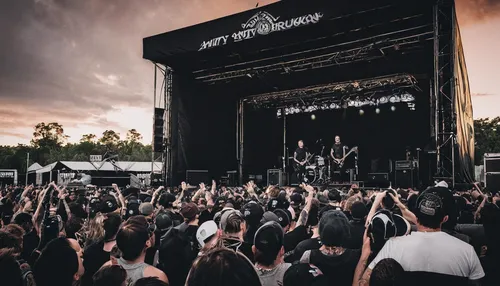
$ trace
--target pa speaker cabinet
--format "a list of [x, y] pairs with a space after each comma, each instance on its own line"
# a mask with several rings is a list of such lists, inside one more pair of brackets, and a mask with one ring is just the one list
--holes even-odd
[[204, 183], [209, 184], [210, 182], [209, 177], [208, 170], [187, 170], [186, 173], [186, 183], [187, 183], [191, 185], [195, 185], [195, 186], [201, 183]]
[[484, 155], [484, 173], [500, 172], [500, 153], [488, 153]]
[[495, 192], [500, 191], [500, 172], [492, 172], [488, 173], [485, 173], [485, 187], [490, 191], [491, 191]]
[[276, 185], [283, 186], [285, 182], [284, 181], [284, 177], [283, 172], [279, 169], [270, 169], [268, 170], [267, 171], [267, 181], [268, 185]]
[[390, 186], [389, 173], [368, 173], [367, 179], [365, 183], [365, 187], [369, 187], [386, 188]]
[[416, 180], [415, 175], [414, 169], [401, 169], [395, 171], [395, 187], [402, 188], [414, 188]]

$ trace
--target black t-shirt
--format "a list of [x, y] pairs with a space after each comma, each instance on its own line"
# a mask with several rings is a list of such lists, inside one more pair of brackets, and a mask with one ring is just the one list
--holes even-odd
[[223, 244], [227, 247], [235, 251], [238, 251], [245, 255], [253, 264], [254, 262], [254, 257], [252, 249], [252, 244], [249, 243], [244, 241], [242, 242], [237, 239], [229, 238], [225, 238]]
[[284, 239], [285, 258], [285, 262], [287, 262], [291, 260], [293, 261], [294, 255], [294, 251], [298, 244], [303, 241], [309, 238], [310, 238], [310, 236], [305, 225], [301, 225], [297, 227], [292, 231], [285, 234]]
[[300, 162], [304, 161], [306, 158], [307, 149], [304, 147], [302, 148], [297, 148], [295, 151], [295, 159], [299, 161]]
[[320, 250], [311, 250], [310, 255], [309, 262], [314, 265], [318, 267], [328, 278], [330, 282], [330, 285], [347, 286], [352, 285], [355, 269], [359, 260], [361, 254], [361, 250], [357, 250], [345, 249], [344, 254], [337, 256], [332, 256], [323, 254]]
[[298, 261], [300, 260], [305, 251], [310, 250], [315, 250], [319, 249], [322, 245], [319, 237], [315, 238], [306, 239], [298, 244], [294, 251], [293, 260], [293, 262]]
[[338, 143], [340, 144], [334, 144], [332, 147], [333, 153], [335, 158], [340, 159], [342, 159], [344, 155], [344, 147], [342, 143]]
[[83, 265], [85, 269], [85, 272], [82, 278], [81, 286], [93, 286], [93, 276], [104, 264], [110, 260], [110, 252], [106, 252], [103, 248], [104, 248], [104, 241], [90, 245], [84, 253], [83, 260]]

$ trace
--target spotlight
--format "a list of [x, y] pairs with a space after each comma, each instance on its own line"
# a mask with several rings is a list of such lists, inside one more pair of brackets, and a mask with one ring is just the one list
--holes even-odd
[[385, 97], [380, 97], [378, 101], [379, 101], [380, 104], [384, 104], [388, 102], [388, 97], [383, 96]]
[[281, 109], [278, 109], [277, 112], [277, 116], [279, 119], [282, 115], [282, 113]]
[[391, 103], [397, 103], [401, 101], [400, 97], [396, 95], [394, 95], [390, 97], [389, 100]]
[[311, 120], [315, 120], [316, 118], [315, 114], [312, 114], [311, 116]]
[[365, 113], [363, 109], [360, 109], [359, 111], [359, 115], [364, 115], [364, 113]]
[[380, 110], [381, 112], [380, 108], [377, 107], [375, 110], [376, 114], [380, 114]]
[[411, 102], [415, 101], [415, 97], [411, 94], [407, 92], [406, 92], [402, 94], [401, 95], [401, 101], [404, 102]]
[[393, 104], [391, 107], [391, 111], [393, 111], [393, 113], [396, 109], [396, 108]]

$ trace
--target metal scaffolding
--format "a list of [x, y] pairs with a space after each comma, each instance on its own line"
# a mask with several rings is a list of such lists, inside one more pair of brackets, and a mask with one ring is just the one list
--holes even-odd
[[[154, 126], [153, 129], [152, 156], [152, 178], [155, 169], [159, 169], [158, 162], [162, 162], [161, 169], [161, 176], [164, 186], [168, 186], [172, 184], [173, 172], [172, 139], [172, 89], [173, 85], [172, 81], [173, 71], [170, 67], [154, 63], [155, 68], [154, 91], [154, 108], [161, 108], [164, 110], [163, 119], [163, 135], [162, 133], [163, 142], [161, 152], [155, 152], [154, 147]], [[158, 89], [158, 79], [161, 79], [161, 85]], [[157, 74], [159, 70], [160, 75]]]
[[454, 94], [454, 60], [455, 46], [454, 33], [456, 28], [454, 20], [455, 18], [455, 9], [453, 1], [449, 0], [440, 0], [434, 7], [434, 80], [433, 96], [435, 101], [434, 125], [436, 138], [437, 170], [436, 178], [448, 181], [455, 185], [456, 179], [456, 162], [455, 154], [457, 149], [456, 132], [456, 120]]

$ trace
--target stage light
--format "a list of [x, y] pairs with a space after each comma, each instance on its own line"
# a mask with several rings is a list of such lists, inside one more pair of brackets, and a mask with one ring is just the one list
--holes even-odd
[[401, 101], [400, 97], [395, 95], [394, 95], [390, 97], [389, 100], [391, 103], [397, 103]]
[[282, 113], [281, 109], [278, 109], [277, 112], [277, 116], [279, 119], [282, 115]]
[[360, 116], [364, 115], [364, 110], [362, 109], [359, 110], [359, 115], [362, 115]]
[[311, 120], [315, 120], [316, 118], [315, 114], [312, 114], [311, 116]]
[[329, 107], [327, 104], [323, 104], [321, 107], [322, 110], [326, 110], [330, 108]]
[[378, 103], [383, 104], [389, 103], [388, 102], [388, 97], [383, 96], [385, 97], [381, 97], [378, 99]]
[[375, 110], [376, 114], [380, 114], [380, 110], [381, 112], [380, 108], [377, 107]]
[[404, 102], [411, 102], [415, 101], [415, 97], [411, 94], [407, 92], [403, 92], [405, 93], [401, 94], [401, 101]]
[[393, 104], [391, 107], [391, 111], [393, 111], [393, 113], [396, 109], [396, 108]]
[[409, 108], [411, 111], [415, 111], [416, 110], [415, 105], [414, 103], [408, 102], [407, 104]]
[[348, 106], [351, 107], [355, 107], [357, 103], [357, 102], [353, 100], [349, 100], [348, 102]]

